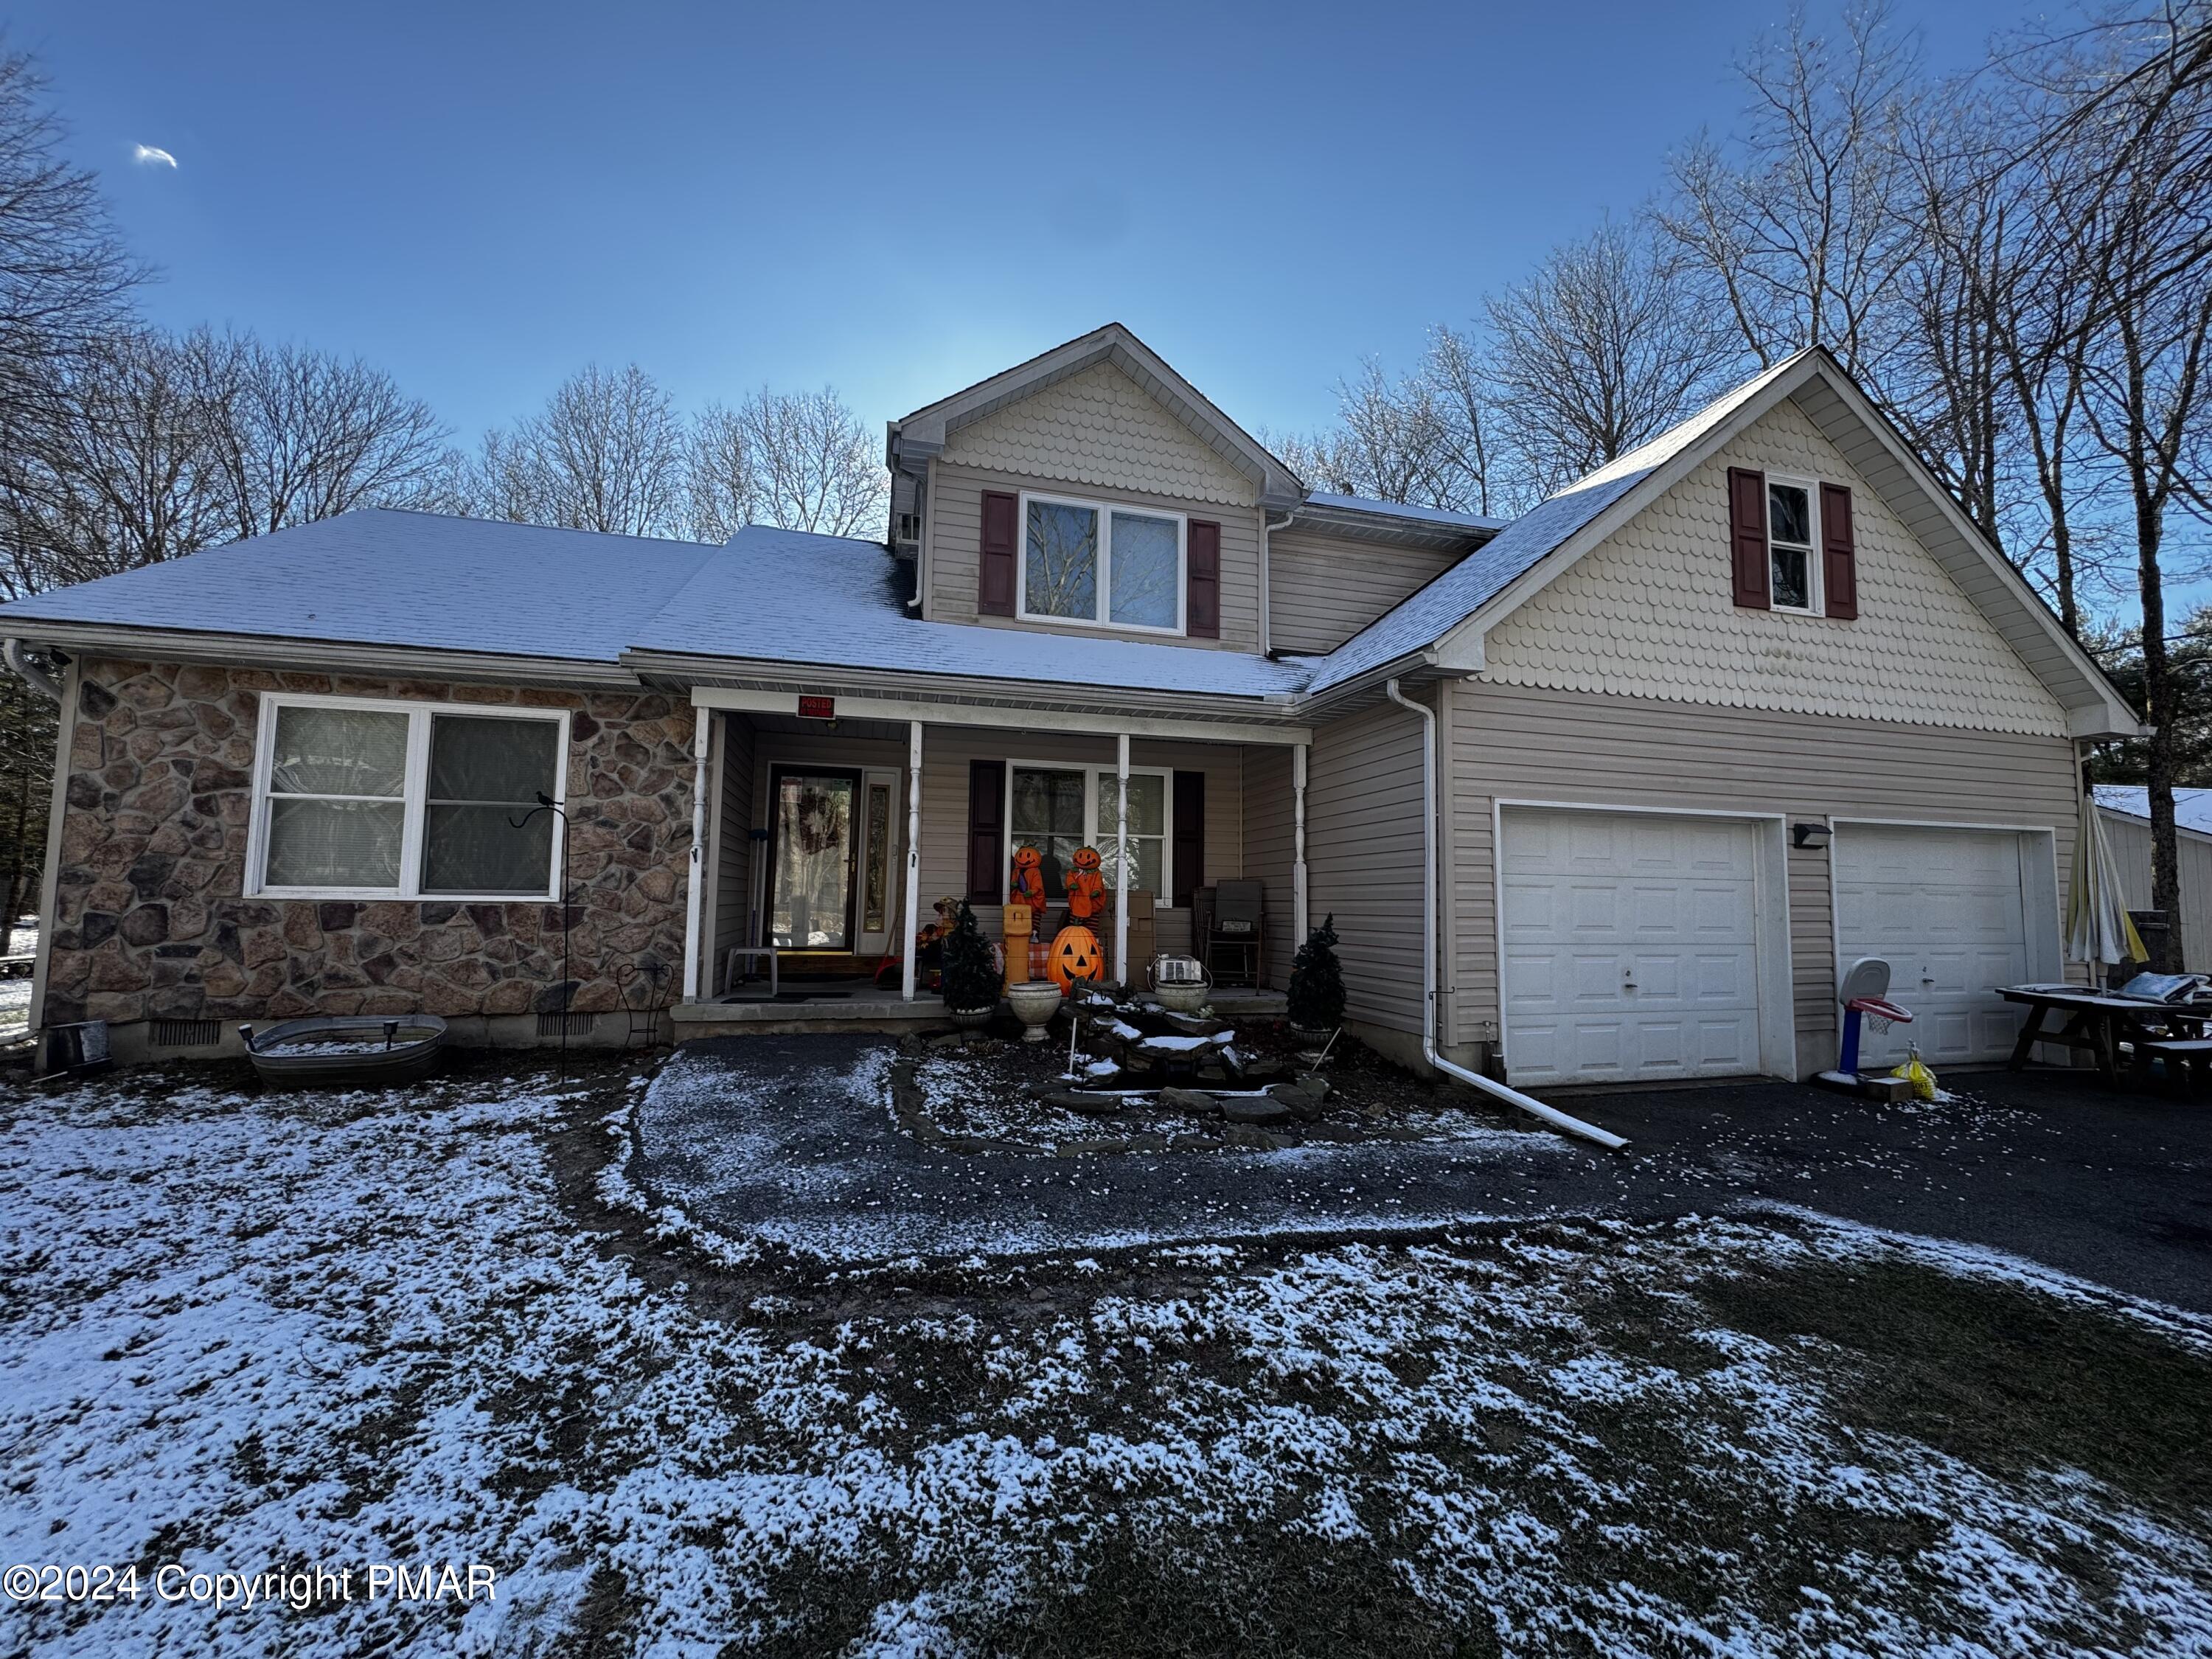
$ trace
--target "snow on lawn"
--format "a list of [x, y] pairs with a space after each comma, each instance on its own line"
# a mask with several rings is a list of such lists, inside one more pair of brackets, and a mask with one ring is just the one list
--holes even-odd
[[[0, 1443], [6, 1446], [3, 1559], [223, 1568], [482, 1562], [498, 1571], [495, 1601], [211, 1609], [158, 1603], [0, 1610], [0, 1653], [20, 1654], [653, 1653], [1115, 1652], [1552, 1653], [2203, 1651], [2212, 1638], [2212, 1567], [2197, 1488], [2065, 1437], [2016, 1447], [1869, 1425], [1867, 1372], [1838, 1343], [1759, 1310], [1823, 1275], [1880, 1274], [1933, 1299], [2009, 1297], [2081, 1337], [2090, 1387], [2100, 1354], [2148, 1344], [2145, 1375], [2179, 1378], [2181, 1429], [2211, 1372], [2203, 1323], [1959, 1255], [1929, 1266], [1913, 1244], [1803, 1220], [1466, 1229], [1422, 1244], [1176, 1248], [901, 1279], [896, 1268], [721, 1279], [703, 1262], [633, 1262], [580, 1231], [554, 1189], [549, 1132], [591, 1103], [545, 1084], [442, 1083], [406, 1093], [241, 1097], [137, 1077], [50, 1097], [0, 1099], [13, 1158], [0, 1182]], [[1877, 1315], [1901, 1297], [1821, 1295], [1804, 1307]]]

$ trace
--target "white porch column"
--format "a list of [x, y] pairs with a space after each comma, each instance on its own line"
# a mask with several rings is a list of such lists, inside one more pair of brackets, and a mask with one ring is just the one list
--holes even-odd
[[[706, 871], [707, 796], [710, 774], [709, 745], [713, 711], [702, 705], [696, 709], [695, 744], [695, 779], [687, 901], [686, 931], [683, 999], [686, 1004], [700, 1001], [703, 944], [703, 895]], [[564, 884], [568, 876], [562, 871]]]
[[1293, 922], [1295, 939], [1291, 942], [1293, 952], [1304, 943], [1310, 931], [1308, 900], [1306, 850], [1306, 800], [1308, 757], [1307, 744], [1292, 744], [1294, 808]]
[[1128, 780], [1130, 759], [1130, 737], [1125, 731], [1117, 736], [1116, 815], [1117, 856], [1115, 939], [1114, 951], [1118, 983], [1126, 988], [1129, 982], [1127, 958], [1128, 931]]
[[919, 836], [921, 822], [921, 772], [922, 755], [922, 722], [917, 719], [908, 720], [908, 811], [907, 848], [904, 889], [904, 940], [902, 951], [902, 998], [909, 1004], [916, 999], [917, 971], [915, 941], [919, 925]]

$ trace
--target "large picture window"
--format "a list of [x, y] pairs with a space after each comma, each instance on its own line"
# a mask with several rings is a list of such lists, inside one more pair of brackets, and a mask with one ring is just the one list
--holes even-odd
[[[1010, 868], [1013, 849], [1027, 844], [1039, 849], [1047, 897], [1056, 904], [1066, 898], [1065, 881], [1076, 848], [1089, 843], [1102, 854], [1102, 873], [1109, 890], [1118, 887], [1116, 823], [1116, 774], [1114, 768], [1068, 767], [1015, 762], [1008, 765], [1008, 838], [1001, 868]], [[1168, 771], [1132, 768], [1128, 777], [1130, 888], [1153, 892], [1157, 908], [1168, 907], [1173, 792]]]
[[281, 896], [537, 898], [556, 896], [555, 813], [538, 810], [541, 796], [560, 802], [568, 721], [563, 713], [516, 714], [469, 708], [271, 695], [263, 703], [250, 872], [254, 891]]
[[1185, 520], [1181, 514], [1111, 504], [1025, 495], [1023, 500], [1023, 541], [1019, 572], [1019, 611], [1024, 617], [1167, 633], [1183, 631]]

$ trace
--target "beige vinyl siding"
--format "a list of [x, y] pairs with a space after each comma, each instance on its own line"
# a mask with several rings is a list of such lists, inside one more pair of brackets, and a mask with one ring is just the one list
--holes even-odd
[[[2183, 971], [2211, 972], [2212, 953], [2212, 840], [2178, 830], [2177, 845], [2180, 890], [2179, 925]], [[2101, 814], [2127, 908], [2152, 909], [2152, 855], [2150, 827], [2146, 821], [2106, 809]]]
[[[1486, 683], [2053, 737], [2069, 732], [2068, 715], [2032, 670], [1905, 523], [1793, 401], [1778, 404], [1491, 629], [1486, 638]], [[1858, 617], [1851, 621], [1733, 605], [1728, 477], [1730, 465], [1848, 486], [1852, 490]]]
[[[933, 463], [926, 509], [925, 582], [928, 619], [1095, 637], [1110, 637], [1249, 652], [1259, 650], [1260, 514], [1253, 508], [1148, 494], [1133, 488], [1106, 489], [1067, 480], [957, 466], [941, 460]], [[1221, 524], [1219, 640], [1184, 640], [1158, 633], [979, 616], [976, 609], [981, 496], [988, 490], [1017, 492], [1026, 489], [1175, 512]]]
[[713, 888], [715, 907], [708, 963], [719, 966], [723, 951], [744, 942], [750, 912], [753, 850], [750, 830], [760, 819], [756, 817], [755, 735], [750, 723], [741, 715], [724, 714], [717, 716], [720, 727], [720, 792], [715, 830], [716, 878]]
[[1267, 987], [1280, 991], [1287, 988], [1290, 961], [1296, 946], [1294, 920], [1295, 817], [1291, 751], [1285, 747], [1247, 747], [1243, 752], [1243, 875], [1264, 883], [1266, 945], [1263, 975]]
[[1268, 542], [1269, 644], [1274, 649], [1293, 652], [1329, 652], [1452, 565], [1460, 556], [1431, 550], [1404, 549], [1293, 529], [1275, 532]]
[[1348, 1018], [1399, 1031], [1418, 1033], [1421, 1025], [1423, 927], [1422, 721], [1408, 712], [1389, 705], [1328, 724], [1316, 731], [1309, 766], [1307, 848], [1310, 921], [1316, 926], [1333, 913], [1346, 988]]
[[[2077, 819], [2072, 756], [2067, 739], [1686, 704], [1461, 682], [1451, 684], [1450, 805], [1455, 905], [1452, 1029], [1461, 1042], [1496, 1039], [1499, 1034], [1492, 813], [1498, 798], [1644, 808], [1683, 808], [1784, 816], [1790, 823], [1856, 817], [2052, 829], [2062, 889], [2069, 868]], [[1798, 1069], [1808, 1073], [1833, 1061], [1834, 958], [1828, 850], [1790, 848], [1787, 867]]]

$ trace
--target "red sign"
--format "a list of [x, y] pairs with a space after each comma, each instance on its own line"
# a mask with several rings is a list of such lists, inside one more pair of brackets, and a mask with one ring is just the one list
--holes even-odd
[[834, 698], [828, 696], [802, 696], [798, 698], [798, 717], [826, 720], [835, 719]]

